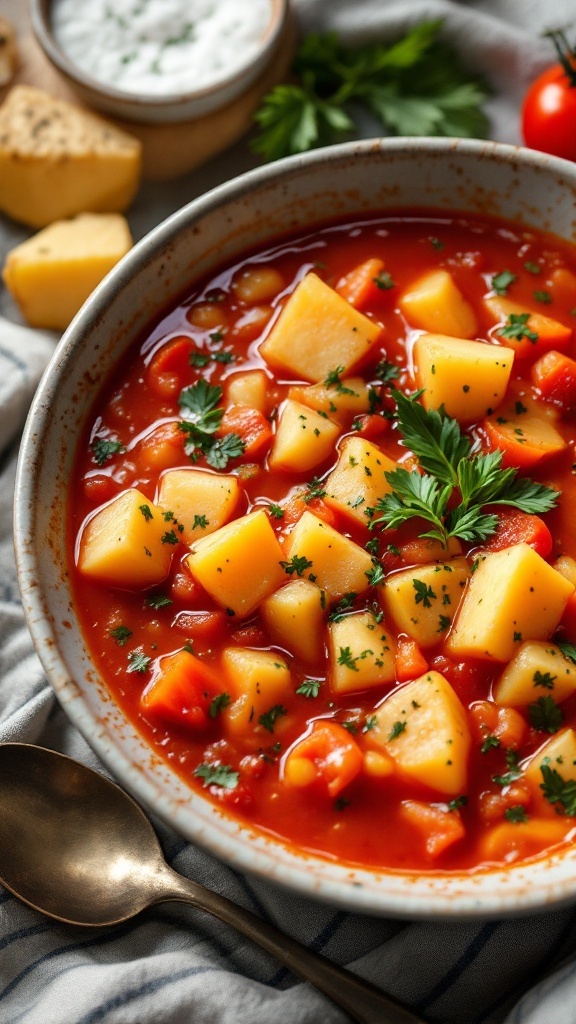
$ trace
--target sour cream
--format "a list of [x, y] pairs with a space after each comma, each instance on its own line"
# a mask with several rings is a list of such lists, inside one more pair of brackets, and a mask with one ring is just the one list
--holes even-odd
[[110, 87], [133, 95], [159, 97], [208, 89], [232, 77], [256, 58], [272, 17], [272, 0], [80, 0], [53, 0], [51, 20], [54, 36], [63, 53], [87, 75]]

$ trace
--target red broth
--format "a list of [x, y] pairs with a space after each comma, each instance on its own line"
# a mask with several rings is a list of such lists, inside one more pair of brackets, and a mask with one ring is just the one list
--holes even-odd
[[[79, 450], [70, 501], [70, 557], [77, 614], [95, 663], [112, 696], [150, 744], [183, 778], [233, 815], [294, 846], [340, 862], [405, 870], [459, 870], [526, 859], [570, 838], [576, 825], [575, 771], [561, 753], [552, 763], [558, 789], [546, 796], [527, 768], [543, 744], [576, 730], [576, 697], [563, 691], [555, 702], [555, 674], [537, 669], [531, 699], [510, 704], [494, 699], [509, 657], [459, 654], [449, 644], [476, 567], [487, 551], [509, 551], [522, 542], [572, 584], [576, 579], [574, 451], [576, 252], [559, 241], [504, 222], [413, 211], [330, 225], [251, 254], [205, 281], [152, 326], [99, 396]], [[325, 491], [344, 439], [357, 438], [409, 469], [416, 467], [396, 427], [392, 386], [412, 395], [420, 385], [413, 358], [414, 343], [426, 330], [404, 300], [424, 274], [445, 270], [475, 319], [470, 338], [517, 348], [507, 393], [493, 413], [461, 426], [478, 451], [502, 450], [505, 464], [561, 492], [558, 507], [539, 516], [515, 516], [499, 505], [496, 537], [437, 550], [418, 538], [427, 526], [414, 518], [397, 529], [376, 528], [331, 503]], [[279, 541], [284, 557], [265, 598], [245, 614], [235, 612], [188, 562], [191, 549], [209, 526], [199, 504], [177, 515], [157, 498], [163, 480], [177, 468], [234, 477], [238, 501], [222, 511], [223, 529], [253, 512], [264, 512], [266, 537]], [[325, 407], [305, 391], [315, 380], [266, 361], [259, 350], [300, 281], [312, 273], [381, 330], [358, 366], [330, 366]], [[410, 735], [410, 717], [375, 728], [386, 702], [432, 672], [441, 674], [464, 717], [462, 784], [443, 782], [423, 761], [424, 736], [416, 745], [417, 770], [394, 746]], [[89, 530], [108, 506], [135, 487], [141, 494], [133, 514], [146, 525], [162, 516], [159, 578], [117, 573], [114, 543], [93, 572], [83, 561]], [[320, 592], [311, 561], [290, 557], [290, 538], [303, 515], [338, 531], [371, 559], [373, 584], [332, 597]], [[454, 558], [467, 567], [459, 597], [438, 608], [438, 638], [421, 643], [417, 626], [405, 628], [383, 598], [383, 588], [406, 572], [418, 615], [429, 602], [422, 567], [450, 568]], [[299, 456], [271, 457], [287, 398], [338, 425], [328, 454], [302, 470]], [[504, 340], [485, 298], [503, 298], [561, 324], [561, 333]], [[301, 636], [280, 628], [266, 603], [272, 593], [300, 580], [318, 626], [302, 625]], [[533, 409], [560, 437], [560, 446], [526, 458], [519, 425], [500, 435], [511, 410], [519, 419]], [[375, 633], [388, 639], [384, 656], [334, 640], [329, 654], [329, 630], [364, 613]], [[567, 596], [546, 631], [514, 636], [513, 657], [525, 641], [576, 642], [576, 600]], [[197, 397], [199, 379], [217, 388], [216, 416], [180, 409], [182, 391]], [[206, 462], [212, 443], [231, 434], [242, 441], [221, 469]], [[357, 409], [343, 409], [359, 378], [371, 387]], [[211, 430], [189, 456], [198, 434], [179, 425], [197, 419]], [[373, 679], [354, 688], [354, 677], [371, 657]], [[393, 678], [377, 681], [382, 659], [394, 659]], [[575, 664], [561, 652], [559, 661], [569, 677]], [[344, 692], [334, 683], [348, 663]], [[257, 566], [266, 553], [259, 546], [250, 557]], [[139, 556], [122, 556], [128, 566], [140, 564]], [[310, 347], [318, 332], [312, 321]]]

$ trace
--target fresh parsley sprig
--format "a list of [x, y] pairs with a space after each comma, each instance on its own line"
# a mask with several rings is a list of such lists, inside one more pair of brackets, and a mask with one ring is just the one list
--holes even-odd
[[455, 537], [471, 543], [484, 541], [495, 532], [498, 524], [497, 513], [483, 511], [486, 505], [507, 505], [531, 514], [540, 514], [554, 507], [558, 497], [558, 491], [518, 476], [514, 468], [502, 469], [502, 452], [472, 453], [471, 441], [461, 430], [458, 422], [445, 414], [443, 408], [427, 410], [418, 402], [419, 393], [409, 397], [393, 388], [392, 393], [397, 405], [396, 419], [406, 446], [416, 455], [424, 472], [400, 468], [384, 474], [393, 489], [370, 510], [370, 528], [381, 525], [394, 530], [412, 518], [422, 519], [430, 526], [418, 536], [439, 540], [445, 548], [449, 539]]
[[231, 433], [219, 438], [213, 437], [222, 422], [224, 410], [218, 406], [223, 394], [223, 388], [210, 384], [202, 377], [198, 381], [182, 390], [179, 397], [179, 405], [186, 418], [179, 423], [179, 427], [187, 436], [185, 443], [185, 451], [195, 463], [204, 454], [209, 465], [216, 469], [225, 469], [230, 459], [241, 457], [245, 449], [245, 443], [238, 434]]
[[335, 33], [309, 35], [303, 40], [293, 65], [294, 82], [279, 85], [266, 95], [254, 118], [260, 130], [252, 147], [269, 161], [339, 141], [355, 132], [355, 112], [363, 107], [388, 134], [486, 137], [488, 122], [481, 105], [489, 94], [486, 84], [462, 68], [453, 49], [439, 39], [442, 23], [440, 19], [421, 23], [392, 45], [378, 43], [352, 48], [343, 45]]

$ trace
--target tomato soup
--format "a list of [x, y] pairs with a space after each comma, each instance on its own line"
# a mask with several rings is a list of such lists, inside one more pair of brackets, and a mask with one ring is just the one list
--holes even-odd
[[505, 222], [414, 210], [327, 225], [252, 253], [196, 285], [177, 307], [164, 312], [134, 348], [97, 400], [79, 450], [70, 501], [70, 557], [77, 614], [95, 664], [113, 699], [174, 771], [233, 816], [292, 845], [342, 863], [414, 871], [462, 871], [527, 859], [572, 839], [576, 825], [576, 583], [574, 412], [576, 408], [576, 252], [557, 240]]

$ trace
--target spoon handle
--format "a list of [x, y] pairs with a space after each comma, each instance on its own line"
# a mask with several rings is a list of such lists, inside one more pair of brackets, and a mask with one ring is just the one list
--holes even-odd
[[346, 1011], [357, 1024], [427, 1024], [423, 1019], [381, 992], [377, 988], [348, 971], [335, 965], [278, 930], [273, 926], [218, 894], [214, 893], [169, 869], [170, 880], [165, 890], [159, 895], [158, 902], [175, 900], [188, 903], [210, 914], [233, 927], [271, 954], [284, 965], [313, 985]]

